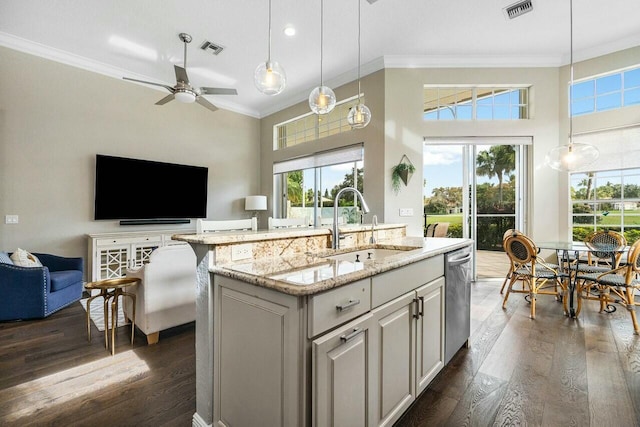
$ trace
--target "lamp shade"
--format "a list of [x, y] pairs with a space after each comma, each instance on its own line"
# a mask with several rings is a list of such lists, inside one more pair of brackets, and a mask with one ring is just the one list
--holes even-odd
[[546, 164], [553, 169], [557, 170], [570, 172], [585, 168], [596, 161], [599, 156], [599, 151], [594, 145], [579, 143], [571, 143], [556, 147], [549, 151], [545, 159]]
[[245, 197], [245, 210], [249, 211], [253, 211], [266, 210], [267, 208], [267, 197], [262, 195], [254, 195]]
[[254, 78], [254, 82], [259, 91], [267, 95], [276, 95], [282, 92], [286, 83], [286, 75], [284, 69], [280, 66], [278, 62], [272, 61], [268, 61], [259, 64], [255, 71]]
[[350, 126], [355, 129], [365, 128], [369, 123], [371, 119], [371, 113], [369, 109], [366, 105], [359, 103], [350, 109], [347, 118], [347, 120]]
[[326, 114], [332, 111], [336, 104], [336, 98], [335, 94], [332, 89], [326, 86], [317, 86], [311, 93], [309, 97], [309, 102], [310, 108], [314, 113], [319, 115]]
[[175, 93], [175, 99], [180, 102], [185, 103], [191, 103], [195, 102], [196, 98], [196, 96], [193, 92], [187, 91], [179, 91]]

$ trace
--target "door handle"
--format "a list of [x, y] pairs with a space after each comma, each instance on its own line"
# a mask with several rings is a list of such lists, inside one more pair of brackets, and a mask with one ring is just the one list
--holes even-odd
[[420, 309], [418, 313], [418, 316], [420, 316], [424, 317], [424, 296], [420, 296], [418, 297], [420, 305]]
[[419, 299], [415, 298], [414, 297], [413, 301], [416, 305], [415, 310], [413, 316], [414, 319], [418, 319], [420, 318], [420, 314]]

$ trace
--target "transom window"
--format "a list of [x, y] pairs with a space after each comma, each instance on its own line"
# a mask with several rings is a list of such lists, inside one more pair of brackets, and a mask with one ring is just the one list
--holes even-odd
[[423, 116], [425, 120], [515, 120], [528, 118], [528, 87], [492, 87], [436, 86], [424, 85], [424, 107]]
[[574, 83], [572, 94], [572, 107], [571, 112], [573, 116], [577, 116], [587, 114], [635, 105], [640, 105], [640, 66], [635, 68], [614, 72]]
[[[332, 135], [352, 130], [347, 121], [348, 111], [357, 104], [358, 100], [357, 95], [339, 102], [332, 111], [324, 115], [317, 115], [311, 112], [294, 118], [274, 126], [274, 145], [273, 149], [276, 150], [315, 140]], [[364, 96], [361, 94], [361, 99], [364, 104]]]

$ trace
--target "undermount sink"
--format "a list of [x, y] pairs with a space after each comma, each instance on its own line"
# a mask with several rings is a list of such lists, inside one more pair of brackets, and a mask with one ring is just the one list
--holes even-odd
[[367, 249], [355, 250], [348, 252], [324, 257], [324, 258], [333, 260], [355, 262], [360, 262], [376, 260], [380, 260], [384, 258], [402, 253], [415, 249], [416, 248], [398, 249], [374, 248]]

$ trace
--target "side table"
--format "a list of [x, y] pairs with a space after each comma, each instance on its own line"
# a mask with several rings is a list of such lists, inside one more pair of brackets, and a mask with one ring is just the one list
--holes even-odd
[[130, 297], [133, 302], [133, 315], [131, 321], [131, 343], [133, 346], [135, 331], [135, 317], [136, 295], [130, 292], [126, 292], [126, 288], [140, 283], [140, 279], [131, 277], [124, 277], [120, 278], [108, 279], [87, 283], [85, 289], [90, 290], [95, 289], [100, 291], [100, 293], [90, 297], [87, 301], [87, 322], [88, 340], [91, 341], [90, 312], [90, 304], [92, 300], [98, 297], [103, 297], [105, 347], [109, 350], [109, 320], [108, 311], [109, 301], [111, 301], [111, 354], [115, 355], [115, 331], [117, 327], [118, 306], [119, 296]]

